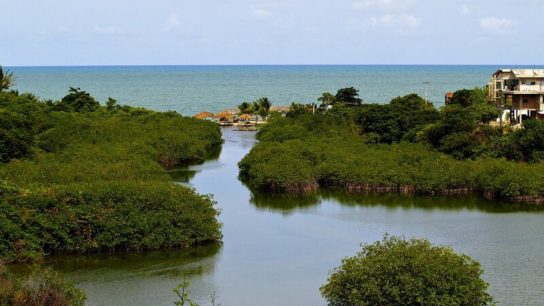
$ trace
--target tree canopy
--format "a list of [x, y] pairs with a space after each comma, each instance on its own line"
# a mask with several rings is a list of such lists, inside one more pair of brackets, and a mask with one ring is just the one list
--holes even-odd
[[7, 90], [12, 87], [15, 83], [15, 79], [14, 74], [8, 71], [4, 71], [2, 66], [0, 64], [0, 92]]
[[489, 286], [482, 278], [483, 270], [478, 262], [466, 255], [455, 253], [450, 247], [433, 246], [428, 240], [422, 239], [407, 240], [402, 238], [386, 236], [382, 241], [363, 245], [360, 251], [354, 256], [343, 259], [341, 266], [333, 270], [329, 277], [328, 281], [320, 290], [330, 306], [367, 305], [468, 305], [475, 306], [492, 304], [492, 298], [487, 291]]
[[99, 102], [94, 99], [88, 92], [80, 90], [80, 88], [76, 88], [70, 87], [69, 92], [56, 106], [57, 110], [67, 111], [84, 112], [92, 112], [98, 109], [100, 106]]
[[322, 94], [322, 96], [317, 99], [321, 104], [320, 103], [320, 108], [325, 108], [330, 105], [334, 104], [334, 103], [336, 100], [336, 96], [329, 92], [326, 92]]
[[338, 90], [335, 96], [335, 103], [338, 102], [344, 103], [345, 105], [352, 106], [356, 106], [361, 105], [363, 101], [359, 96], [359, 90], [354, 88], [355, 87], [350, 87], [346, 88], [343, 88]]
[[211, 198], [199, 195], [191, 189], [174, 184], [164, 168], [201, 161], [215, 153], [222, 142], [220, 129], [215, 123], [182, 116], [174, 112], [159, 112], [128, 106], [120, 106], [111, 98], [104, 108], [89, 94], [78, 89], [71, 89], [67, 97], [57, 102], [38, 100], [35, 96], [14, 91], [0, 92], [0, 263], [32, 261], [46, 254], [106, 252], [183, 247], [221, 239], [220, 225], [216, 218], [218, 213]]
[[242, 104], [238, 105], [238, 109], [240, 110], [240, 114], [253, 114], [258, 115], [264, 118], [265, 118], [269, 115], [272, 104], [270, 100], [266, 97], [262, 97], [252, 102], [251, 103], [246, 101], [241, 103]]

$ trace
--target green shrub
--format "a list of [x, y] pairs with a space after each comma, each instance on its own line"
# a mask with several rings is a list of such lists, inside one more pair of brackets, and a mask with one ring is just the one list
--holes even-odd
[[173, 184], [159, 181], [101, 181], [90, 183], [71, 184], [24, 190], [2, 189], [2, 199], [0, 209], [4, 213], [0, 218], [4, 230], [0, 233], [0, 251], [5, 259], [13, 261], [29, 261], [42, 254], [61, 253], [84, 253], [105, 251], [109, 252], [166, 248], [181, 248], [221, 239], [220, 224], [216, 219], [218, 212], [214, 208], [214, 202], [208, 197], [199, 196], [192, 191]]
[[0, 265], [0, 305], [27, 306], [42, 306], [46, 305], [65, 306], [83, 306], [86, 299], [85, 293], [79, 289], [72, 283], [67, 281], [59, 274], [51, 269], [34, 267], [29, 275], [24, 277], [10, 274], [6, 272], [4, 267]]
[[395, 237], [385, 237], [382, 241], [363, 245], [361, 251], [353, 257], [343, 259], [342, 265], [331, 272], [327, 283], [320, 290], [330, 306], [368, 305], [488, 305], [492, 302], [492, 298], [487, 291], [489, 285], [481, 278], [483, 270], [478, 262], [465, 255], [456, 254], [451, 248], [434, 246], [428, 240], [407, 240]]
[[[521, 202], [540, 203], [544, 201], [544, 162], [537, 163], [535, 157], [544, 151], [538, 144], [543, 124], [530, 120], [525, 129], [505, 135], [515, 140], [506, 142], [514, 145], [513, 151], [520, 152], [522, 156], [533, 156], [531, 164], [495, 158], [502, 155], [486, 153], [494, 148], [499, 152], [505, 145], [499, 141], [494, 145], [484, 148], [478, 139], [488, 140], [505, 139], [501, 131], [486, 125], [477, 125], [479, 116], [472, 112], [465, 113], [461, 104], [452, 104], [442, 111], [448, 114], [441, 122], [430, 124], [418, 130], [412, 129], [409, 137], [422, 143], [383, 141], [394, 134], [396, 139], [403, 136], [388, 128], [380, 129], [380, 115], [376, 123], [365, 123], [374, 109], [386, 110], [381, 106], [373, 105], [358, 107], [336, 107], [329, 111], [322, 111], [314, 115], [302, 114], [296, 117], [275, 117], [257, 133], [259, 141], [239, 163], [240, 177], [253, 188], [266, 191], [289, 192], [311, 191], [321, 187], [338, 187], [353, 191], [374, 191], [422, 194], [455, 194], [478, 193], [486, 196]], [[389, 106], [416, 105], [423, 111], [429, 111], [429, 106], [421, 98], [411, 95], [393, 100]], [[386, 125], [404, 131], [402, 121], [394, 120]], [[369, 133], [358, 130], [356, 126], [374, 129]], [[453, 125], [459, 132], [449, 134]], [[481, 106], [473, 103], [465, 108]], [[437, 151], [432, 147], [437, 147], [448, 155]]]
[[[12, 135], [25, 137], [3, 137], [0, 146], [2, 161], [0, 165], [0, 262], [31, 261], [44, 255], [55, 253], [78, 253], [184, 247], [221, 239], [220, 226], [217, 220], [218, 213], [211, 198], [196, 194], [194, 190], [173, 184], [165, 168], [202, 161], [215, 152], [222, 141], [219, 126], [210, 122], [184, 117], [174, 112], [160, 113], [139, 108], [110, 106], [109, 108], [98, 106], [89, 94], [75, 89], [62, 102], [39, 102], [35, 97], [0, 92], [0, 134], [4, 131]], [[19, 138], [23, 140], [18, 151], [9, 149], [19, 144]], [[59, 110], [59, 105], [69, 105]]]

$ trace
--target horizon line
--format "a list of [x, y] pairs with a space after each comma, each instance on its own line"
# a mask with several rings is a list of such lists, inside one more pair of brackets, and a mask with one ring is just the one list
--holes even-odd
[[96, 65], [88, 64], [66, 65], [62, 64], [60, 65], [0, 65], [1, 66], [9, 68], [51, 68], [74, 67], [257, 67], [292, 66], [296, 67], [297, 66], [340, 66], [499, 66], [518, 67], [522, 66], [527, 67], [544, 67], [544, 64], [98, 64]]

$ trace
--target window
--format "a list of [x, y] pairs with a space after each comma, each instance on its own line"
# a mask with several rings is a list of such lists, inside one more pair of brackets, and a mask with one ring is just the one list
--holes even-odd
[[523, 101], [523, 103], [528, 103], [529, 102], [528, 99], [524, 98]]

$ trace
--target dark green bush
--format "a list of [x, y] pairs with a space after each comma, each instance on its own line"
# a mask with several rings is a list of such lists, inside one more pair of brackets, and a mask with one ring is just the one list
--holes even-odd
[[450, 247], [433, 246], [429, 241], [422, 239], [407, 240], [395, 237], [386, 237], [381, 241], [364, 245], [361, 250], [356, 256], [343, 259], [342, 265], [331, 272], [327, 284], [321, 287], [321, 292], [330, 306], [371, 305], [466, 305], [474, 306], [491, 304], [492, 298], [487, 291], [489, 285], [481, 278], [483, 270], [478, 262], [465, 255], [456, 254]]
[[[253, 188], [270, 191], [287, 192], [311, 191], [321, 187], [338, 187], [353, 191], [374, 191], [425, 194], [459, 194], [474, 193], [514, 201], [540, 203], [544, 200], [544, 163], [528, 164], [496, 158], [502, 155], [486, 153], [492, 146], [484, 148], [479, 139], [492, 139], [492, 143], [504, 138], [501, 131], [486, 125], [474, 124], [472, 119], [467, 123], [456, 104], [449, 109], [452, 113], [447, 120], [433, 124], [411, 135], [415, 139], [424, 139], [423, 143], [437, 140], [436, 144], [442, 151], [449, 151], [449, 155], [436, 151], [428, 144], [402, 142], [389, 144], [379, 144], [385, 134], [391, 135], [391, 130], [360, 134], [354, 123], [357, 118], [356, 108], [334, 108], [330, 111], [314, 114], [304, 114], [294, 118], [286, 117], [276, 117], [256, 135], [260, 141], [239, 163], [241, 178]], [[538, 145], [540, 127], [544, 124], [530, 121], [525, 129], [508, 134], [513, 140], [506, 142], [517, 146], [513, 151], [529, 156], [539, 156], [541, 149]], [[450, 124], [463, 131], [450, 134]], [[500, 151], [506, 145], [497, 142], [494, 146]], [[407, 97], [408, 104], [419, 99]], [[474, 160], [469, 158], [479, 155], [483, 156]]]
[[[215, 152], [222, 142], [220, 128], [215, 123], [184, 117], [174, 112], [160, 113], [132, 107], [94, 107], [94, 98], [80, 90], [71, 92], [64, 102], [41, 103], [35, 97], [0, 92], [0, 134], [24, 135], [23, 139], [3, 137], [0, 143], [4, 163], [0, 163], [0, 261], [28, 261], [47, 254], [137, 250], [182, 247], [221, 239], [220, 226], [216, 218], [218, 213], [209, 197], [198, 195], [192, 190], [172, 183], [165, 169], [189, 163], [202, 161]], [[58, 104], [68, 103], [71, 107], [58, 111]], [[19, 151], [8, 149], [22, 142]]]
[[4, 257], [16, 261], [27, 261], [43, 253], [81, 253], [107, 251], [107, 252], [168, 248], [180, 248], [220, 240], [220, 225], [215, 218], [218, 213], [213, 206], [213, 202], [210, 198], [197, 195], [192, 191], [168, 182], [147, 181], [102, 181], [90, 183], [73, 184], [26, 190], [16, 190], [5, 186], [0, 187], [3, 199], [0, 203], [0, 210], [5, 213], [0, 218], [3, 230], [0, 235], [1, 247], [0, 251]]

